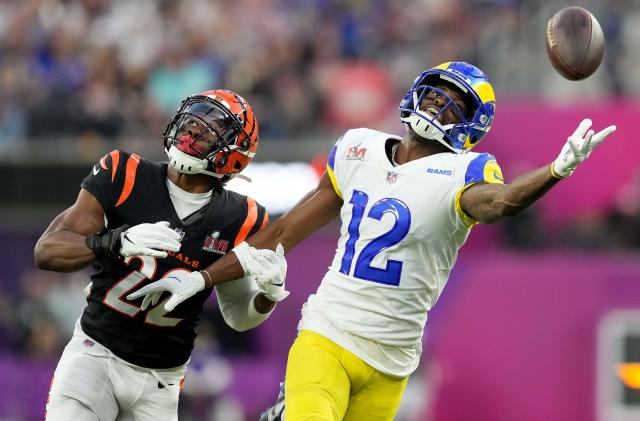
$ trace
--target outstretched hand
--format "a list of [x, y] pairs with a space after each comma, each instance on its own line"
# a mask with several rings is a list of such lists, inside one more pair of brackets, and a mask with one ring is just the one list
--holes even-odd
[[573, 134], [569, 136], [559, 155], [552, 165], [552, 174], [558, 178], [564, 178], [571, 175], [579, 164], [586, 160], [595, 148], [617, 129], [615, 125], [610, 126], [597, 133], [591, 128], [592, 122], [589, 118], [583, 120]]

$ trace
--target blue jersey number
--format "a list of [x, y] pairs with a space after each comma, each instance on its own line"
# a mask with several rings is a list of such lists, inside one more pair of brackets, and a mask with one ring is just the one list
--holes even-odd
[[[403, 263], [400, 261], [388, 259], [384, 269], [372, 267], [371, 263], [380, 252], [397, 244], [404, 239], [408, 232], [411, 224], [411, 215], [409, 209], [405, 203], [397, 199], [385, 198], [376, 202], [368, 212], [367, 217], [372, 219], [381, 220], [384, 214], [389, 213], [395, 217], [395, 223], [389, 231], [369, 242], [362, 250], [356, 261], [353, 276], [360, 279], [395, 286], [399, 285]], [[355, 252], [355, 245], [360, 235], [359, 230], [368, 202], [368, 195], [361, 191], [355, 190], [349, 203], [353, 206], [351, 220], [348, 227], [349, 237], [345, 246], [345, 253], [342, 259], [341, 266], [339, 271], [349, 276]]]

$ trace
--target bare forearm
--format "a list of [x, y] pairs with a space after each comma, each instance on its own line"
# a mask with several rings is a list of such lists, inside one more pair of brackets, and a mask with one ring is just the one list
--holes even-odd
[[95, 259], [95, 255], [85, 243], [86, 235], [101, 232], [104, 228], [104, 212], [101, 205], [93, 195], [82, 188], [75, 204], [58, 215], [54, 219], [38, 241], [34, 249], [34, 258], [36, 266], [41, 269], [63, 272], [71, 272], [79, 270], [93, 263]]
[[257, 312], [263, 314], [269, 313], [275, 306], [275, 302], [270, 300], [261, 293], [255, 296], [254, 302], [254, 306]]
[[526, 173], [520, 176], [507, 186], [503, 193], [506, 213], [506, 216], [513, 216], [530, 206], [552, 188], [560, 180], [551, 175], [551, 166], [548, 165]]
[[[314, 232], [335, 218], [339, 213], [342, 201], [334, 192], [327, 176], [325, 182], [321, 181], [320, 186], [306, 195], [296, 204], [292, 210], [248, 239], [247, 243], [255, 248], [275, 250], [277, 245], [281, 244], [286, 252], [308, 237]], [[229, 253], [204, 270], [205, 286], [210, 287], [222, 283], [231, 281], [245, 276], [244, 271], [234, 252]]]
[[[245, 276], [244, 271], [235, 253], [229, 253], [213, 264], [202, 270], [205, 281], [206, 287], [209, 287], [234, 280]], [[247, 242], [254, 248], [275, 250], [278, 243], [282, 244], [286, 251], [302, 240], [298, 238], [287, 238], [282, 222], [279, 220], [252, 236]]]
[[234, 252], [228, 253], [213, 264], [200, 271], [203, 275], [205, 283], [205, 288], [210, 288], [217, 285], [244, 277], [244, 271], [240, 263], [235, 254]]
[[95, 254], [85, 245], [85, 236], [69, 231], [57, 231], [46, 235], [40, 238], [36, 245], [34, 252], [35, 263], [38, 268], [48, 270], [60, 272], [71, 272], [79, 270], [88, 266], [93, 263], [95, 259]]

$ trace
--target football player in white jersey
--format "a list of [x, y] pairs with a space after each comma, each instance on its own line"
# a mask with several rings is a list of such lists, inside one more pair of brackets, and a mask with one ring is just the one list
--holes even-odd
[[[408, 377], [417, 367], [421, 351], [421, 339], [428, 314], [443, 290], [458, 253], [474, 224], [495, 222], [525, 209], [576, 168], [616, 128], [612, 125], [597, 133], [590, 129], [591, 121], [585, 118], [568, 138], [558, 157], [550, 164], [519, 176], [511, 184], [504, 184], [500, 168], [492, 154], [469, 152], [490, 130], [495, 114], [495, 96], [487, 76], [475, 66], [461, 62], [449, 62], [424, 71], [417, 77], [400, 105], [400, 117], [408, 129], [403, 137], [363, 128], [347, 131], [331, 150], [326, 171], [315, 190], [306, 195], [292, 210], [248, 241], [253, 247], [274, 249], [281, 242], [286, 252], [339, 214], [342, 224], [336, 254], [316, 293], [310, 296], [303, 308], [298, 335], [289, 353], [283, 395], [285, 420], [391, 420], [397, 411]], [[242, 254], [229, 254], [203, 271], [208, 285], [241, 277], [243, 273]], [[280, 401], [262, 419], [282, 419], [283, 406]], [[196, 272], [185, 276], [181, 284], [198, 283], [203, 275]], [[151, 284], [140, 292], [157, 293], [163, 286]], [[267, 293], [278, 286], [259, 281], [261, 289]]]

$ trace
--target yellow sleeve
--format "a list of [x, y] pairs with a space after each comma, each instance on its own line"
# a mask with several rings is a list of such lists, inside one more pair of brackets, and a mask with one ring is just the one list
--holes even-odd
[[471, 186], [478, 183], [489, 183], [504, 184], [504, 180], [501, 169], [493, 155], [485, 153], [478, 156], [471, 161], [468, 166], [465, 175], [465, 179], [464, 186], [457, 191], [455, 198], [455, 210], [468, 227], [478, 224], [479, 222], [466, 213], [461, 207], [460, 200], [462, 193]]

